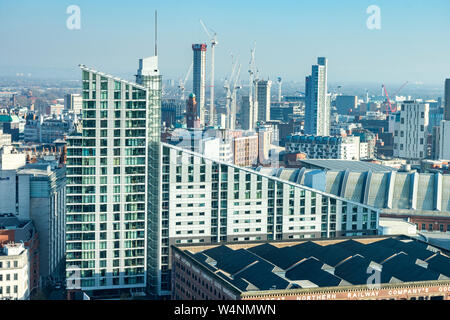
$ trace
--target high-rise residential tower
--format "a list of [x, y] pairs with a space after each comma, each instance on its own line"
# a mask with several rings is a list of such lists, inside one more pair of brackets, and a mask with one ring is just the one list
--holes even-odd
[[253, 116], [253, 104], [252, 97], [247, 95], [248, 96], [242, 96], [242, 99], [240, 111], [240, 120], [242, 129], [247, 130], [253, 130], [254, 125]]
[[446, 121], [450, 121], [450, 79], [446, 79], [445, 82], [445, 96], [444, 115], [444, 120]]
[[160, 219], [160, 174], [161, 170], [160, 157], [160, 143], [161, 117], [162, 79], [158, 67], [158, 57], [155, 49], [155, 56], [139, 60], [139, 68], [136, 77], [136, 82], [144, 87], [147, 92], [146, 105], [147, 115], [147, 146], [148, 150], [147, 155], [147, 203], [148, 205], [147, 214], [147, 288], [149, 293], [158, 294], [161, 283], [167, 276], [160, 274], [161, 266], [158, 259], [160, 247], [159, 245], [160, 235], [159, 223]]
[[78, 289], [93, 291], [112, 291], [116, 293], [122, 290], [144, 292], [148, 284], [149, 289], [159, 286], [156, 268], [160, 267], [156, 261], [159, 233], [159, 153], [160, 131], [161, 79], [157, 66], [157, 57], [151, 57], [139, 60], [139, 67], [136, 84], [82, 66], [83, 109], [82, 114], [82, 133], [68, 138], [67, 171], [67, 208], [66, 243], [67, 255], [66, 264], [68, 277]]
[[199, 116], [201, 125], [205, 125], [205, 92], [206, 70], [206, 56], [207, 44], [192, 44], [193, 54], [193, 93], [195, 94], [197, 101], [197, 113]]
[[270, 121], [270, 115], [271, 93], [271, 88], [272, 82], [269, 80], [260, 80], [256, 82], [255, 89], [255, 95], [257, 103], [257, 106], [253, 106], [258, 108], [257, 116], [253, 118], [257, 121], [263, 121], [265, 122]]
[[304, 130], [306, 134], [321, 136], [330, 136], [330, 103], [327, 91], [327, 59], [319, 56], [317, 65], [312, 65], [312, 74], [306, 78], [305, 85], [306, 102], [305, 109], [305, 125]]

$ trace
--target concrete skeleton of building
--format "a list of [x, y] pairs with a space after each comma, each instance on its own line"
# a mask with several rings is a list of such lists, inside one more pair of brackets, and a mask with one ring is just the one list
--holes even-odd
[[329, 136], [330, 132], [330, 97], [327, 91], [327, 74], [328, 64], [327, 59], [319, 56], [317, 64], [312, 66], [312, 74], [305, 79], [305, 93], [306, 97], [305, 102], [305, 127], [304, 131], [306, 135]]
[[426, 146], [427, 148], [428, 124], [429, 104], [416, 100], [414, 101], [410, 100], [408, 101], [404, 101], [401, 105], [401, 110], [395, 116], [395, 125], [393, 130], [394, 134], [394, 157], [406, 159], [413, 161], [424, 159], [427, 155]]

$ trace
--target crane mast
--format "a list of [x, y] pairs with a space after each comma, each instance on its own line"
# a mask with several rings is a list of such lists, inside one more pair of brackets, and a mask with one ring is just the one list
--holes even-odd
[[218, 43], [217, 37], [217, 33], [213, 31], [214, 33], [212, 36], [207, 27], [205, 25], [201, 19], [200, 22], [205, 32], [208, 36], [210, 38], [211, 46], [211, 66], [210, 89], [210, 100], [209, 121], [209, 125], [214, 126], [215, 98], [215, 48]]

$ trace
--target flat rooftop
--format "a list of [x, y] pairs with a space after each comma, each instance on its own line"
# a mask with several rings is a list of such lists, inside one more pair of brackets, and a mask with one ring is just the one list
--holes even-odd
[[306, 159], [296, 161], [303, 166], [308, 168], [329, 170], [332, 171], [343, 171], [347, 170], [355, 172], [364, 172], [368, 171], [377, 172], [383, 172], [396, 171], [396, 169], [391, 167], [382, 165], [375, 163], [363, 161], [351, 160], [325, 159]]
[[381, 271], [381, 284], [448, 280], [450, 276], [450, 252], [410, 237], [403, 236], [393, 237], [372, 237], [352, 239], [305, 241], [301, 242], [293, 241], [200, 246], [193, 246], [183, 245], [176, 248], [229, 284], [241, 292], [275, 290], [298, 289], [366, 285], [369, 277], [374, 273], [367, 273], [368, 268]]

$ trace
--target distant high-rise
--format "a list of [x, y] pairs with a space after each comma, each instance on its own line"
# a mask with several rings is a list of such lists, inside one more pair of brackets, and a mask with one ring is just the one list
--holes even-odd
[[355, 110], [357, 106], [358, 96], [342, 95], [336, 97], [336, 104], [337, 112], [340, 114], [346, 115], [350, 114], [351, 111], [355, 111]]
[[130, 82], [81, 66], [83, 86], [83, 115], [82, 134], [72, 136], [68, 138], [67, 170], [67, 200], [66, 245], [67, 251], [66, 262], [68, 274], [83, 269], [78, 275], [79, 287], [83, 290], [105, 290], [144, 291], [146, 287], [151, 292], [158, 292], [160, 286], [169, 285], [161, 280], [161, 267], [158, 263], [160, 207], [159, 197], [160, 189], [159, 176], [161, 171], [160, 158], [160, 142], [161, 80], [156, 56], [140, 60], [135, 83]]
[[191, 93], [188, 100], [187, 104], [186, 113], [186, 125], [188, 129], [198, 128], [199, 127], [198, 123], [197, 106], [196, 98], [195, 94]]
[[394, 136], [394, 157], [411, 160], [418, 160], [426, 158], [427, 154], [427, 144], [429, 116], [429, 104], [419, 101], [410, 100], [402, 102], [401, 110], [395, 119]]
[[317, 65], [312, 65], [312, 74], [306, 78], [305, 85], [306, 102], [305, 109], [305, 134], [321, 136], [329, 136], [330, 132], [330, 110], [329, 97], [327, 91], [327, 59], [319, 56]]
[[254, 126], [253, 113], [253, 104], [252, 97], [250, 96], [242, 96], [242, 99], [240, 111], [240, 120], [242, 129], [247, 130], [253, 130]]
[[450, 79], [446, 79], [445, 84], [445, 96], [444, 115], [444, 120], [449, 121], [450, 121]]
[[80, 114], [82, 110], [82, 98], [80, 94], [67, 94], [65, 97], [65, 109], [68, 110], [74, 111], [75, 114]]
[[256, 82], [255, 91], [255, 95], [257, 103], [257, 115], [254, 114], [254, 119], [257, 121], [263, 121], [265, 122], [270, 121], [270, 115], [271, 93], [271, 88], [272, 82], [269, 80], [260, 80]]
[[207, 44], [192, 44], [193, 54], [193, 93], [195, 94], [197, 102], [197, 113], [199, 116], [201, 125], [205, 125], [205, 92], [206, 70], [206, 54]]

